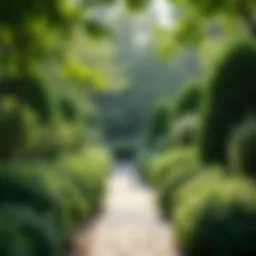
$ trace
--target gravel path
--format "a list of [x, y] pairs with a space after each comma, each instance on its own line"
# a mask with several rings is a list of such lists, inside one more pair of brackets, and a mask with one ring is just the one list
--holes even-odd
[[121, 164], [115, 168], [115, 170], [109, 181], [109, 188], [105, 202], [104, 210], [103, 214], [86, 229], [77, 234], [76, 240], [77, 242], [76, 251], [73, 256], [178, 256], [171, 230], [170, 224], [163, 222], [160, 217], [155, 202], [154, 193], [140, 182], [132, 166], [128, 164]]

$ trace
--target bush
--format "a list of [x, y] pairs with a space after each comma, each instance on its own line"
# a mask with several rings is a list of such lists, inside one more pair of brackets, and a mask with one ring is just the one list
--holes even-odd
[[229, 148], [230, 164], [232, 168], [238, 171], [243, 171], [248, 175], [255, 178], [256, 174], [256, 121], [253, 117], [245, 121], [247, 122], [241, 124], [235, 131], [231, 138], [231, 140]]
[[108, 172], [111, 166], [112, 159], [108, 152], [105, 149], [98, 147], [86, 149], [84, 151], [71, 154], [66, 154], [59, 158], [54, 165], [51, 166], [45, 174], [45, 181], [53, 197], [57, 199], [57, 203], [61, 211], [61, 226], [66, 234], [75, 226], [82, 221], [89, 219], [91, 215], [97, 211], [102, 199], [103, 199]]
[[0, 218], [0, 253], [1, 255], [10, 256], [14, 256], [18, 255], [23, 256], [31, 256], [33, 255], [31, 251], [30, 245], [30, 241], [26, 238], [24, 238], [24, 234], [21, 231], [19, 225], [15, 222], [14, 222], [12, 217], [10, 217], [1, 207]]
[[150, 150], [143, 148], [141, 148], [138, 152], [137, 156], [136, 157], [136, 168], [139, 172], [140, 177], [145, 181], [148, 182], [150, 182], [150, 173], [152, 160], [153, 154]]
[[181, 188], [188, 182], [198, 176], [201, 172], [200, 166], [198, 166], [195, 162], [194, 166], [188, 167], [184, 169], [177, 169], [177, 172], [173, 173], [168, 179], [163, 186], [159, 189], [158, 194], [158, 203], [163, 215], [164, 216], [171, 217], [175, 208], [176, 200], [176, 195]]
[[63, 117], [69, 121], [73, 121], [77, 120], [78, 116], [78, 110], [76, 105], [73, 101], [72, 103], [72, 99], [65, 97], [63, 97], [60, 102], [60, 106]]
[[203, 116], [201, 144], [200, 148], [202, 160], [206, 163], [218, 162], [223, 163], [227, 163], [226, 150], [231, 131], [235, 127], [249, 114], [256, 112], [256, 102], [255, 98], [256, 90], [256, 74], [255, 70], [256, 60], [256, 48], [254, 44], [246, 43], [240, 43], [230, 49], [216, 68], [211, 80], [204, 107], [205, 107]]
[[[2, 188], [3, 192], [0, 197], [0, 204], [7, 209], [9, 215], [16, 212], [13, 222], [20, 221], [16, 226], [11, 226], [9, 231], [4, 225], [3, 229], [7, 232], [13, 233], [14, 239], [17, 239], [17, 244], [13, 244], [13, 247], [18, 246], [20, 242], [26, 251], [29, 245], [27, 255], [60, 255], [46, 252], [50, 248], [60, 249], [61, 242], [63, 243], [68, 237], [73, 228], [80, 222], [88, 220], [91, 215], [97, 210], [105, 192], [106, 178], [111, 162], [111, 157], [103, 147], [97, 146], [87, 148], [82, 152], [77, 152], [73, 154], [65, 154], [53, 163], [34, 162], [26, 163], [20, 161], [16, 163], [9, 164], [0, 168], [0, 180], [3, 184]], [[0, 249], [7, 250], [11, 252], [10, 243], [15, 241], [11, 240], [9, 244], [3, 245]], [[38, 246], [42, 246], [41, 251], [37, 249], [30, 254], [30, 249]], [[48, 240], [53, 244], [50, 247], [43, 242]], [[24, 237], [25, 241], [19, 241], [20, 237]], [[27, 234], [27, 229], [32, 233]], [[34, 238], [29, 235], [34, 233]], [[0, 239], [4, 235], [0, 233]], [[12, 256], [17, 254], [9, 254]], [[16, 228], [18, 233], [16, 234]]]
[[191, 256], [199, 256], [203, 255], [214, 256], [220, 255], [231, 256], [248, 256], [255, 255], [256, 251], [255, 239], [256, 233], [256, 197], [254, 186], [247, 181], [237, 177], [233, 177], [229, 176], [222, 171], [210, 171], [209, 171], [188, 183], [180, 190], [178, 198], [174, 218], [174, 226], [180, 246], [185, 254]]
[[195, 150], [191, 148], [181, 149], [171, 151], [163, 156], [161, 155], [154, 166], [153, 175], [153, 179], [157, 186], [158, 194], [158, 202], [164, 216], [169, 216], [172, 214], [173, 208], [175, 201], [176, 192], [187, 182], [191, 179], [197, 176], [201, 171], [201, 167]]
[[24, 105], [27, 105], [37, 113], [43, 123], [48, 122], [54, 114], [54, 110], [50, 92], [46, 85], [37, 77], [30, 77], [27, 82], [23, 95], [18, 95], [20, 86], [19, 81], [17, 78], [8, 77], [1, 80], [2, 84], [0, 88], [0, 98], [4, 96], [10, 96], [23, 101]]
[[59, 170], [54, 174], [48, 174], [48, 179], [47, 184], [48, 182], [49, 189], [52, 193], [53, 196], [57, 198], [57, 204], [60, 209], [60, 214], [57, 225], [59, 225], [59, 228], [62, 232], [62, 238], [65, 239], [69, 236], [73, 228], [78, 224], [88, 219], [90, 212], [90, 208], [88, 198], [83, 195], [80, 190], [76, 185], [64, 171], [60, 180], [60, 174], [61, 170]]
[[194, 145], [198, 142], [199, 128], [199, 119], [196, 115], [192, 114], [188, 114], [180, 118], [172, 124], [170, 139], [171, 144], [175, 146], [187, 146]]
[[17, 111], [16, 106], [17, 108], [17, 102], [14, 98], [8, 97], [0, 98], [0, 139], [1, 143], [0, 148], [0, 162], [5, 162], [16, 155], [18, 151], [25, 148], [30, 142], [33, 138], [35, 134], [34, 128], [34, 124], [37, 123], [37, 119], [35, 113], [29, 108], [24, 105], [23, 112], [22, 111], [23, 116], [22, 120], [19, 120]]
[[159, 143], [164, 144], [164, 141], [169, 130], [169, 125], [171, 121], [171, 109], [167, 102], [159, 102], [155, 107], [153, 111], [149, 125], [149, 128], [147, 136], [147, 145], [150, 147], [159, 147]]
[[163, 153], [161, 153], [155, 156], [152, 161], [152, 166], [150, 172], [150, 176], [152, 183], [156, 185], [157, 187], [161, 187], [166, 182], [170, 175], [172, 175], [178, 169], [186, 169], [187, 167], [194, 166], [195, 163], [198, 163], [197, 157], [197, 153], [195, 149], [187, 147], [188, 148], [181, 148], [171, 149]]
[[117, 159], [122, 160], [129, 160], [135, 157], [136, 156], [137, 146], [136, 140], [130, 138], [130, 139], [125, 138], [127, 139], [122, 139], [118, 140], [118, 138], [112, 145], [112, 149], [114, 154]]
[[1, 205], [0, 220], [0, 254], [6, 256], [14, 256], [18, 255], [31, 256], [35, 255], [42, 256], [48, 255], [53, 256], [59, 255], [60, 239], [59, 241], [60, 234], [52, 225], [49, 216], [47, 217], [34, 212], [33, 209], [27, 206], [8, 205]]
[[4, 192], [0, 194], [0, 203], [5, 204], [9, 203], [17, 205], [28, 205], [38, 212], [45, 214], [49, 211], [55, 208], [56, 202], [54, 197], [50, 193], [47, 187], [43, 181], [43, 167], [38, 168], [38, 166], [21, 163], [14, 163], [0, 167], [0, 179], [2, 186], [2, 192]]
[[174, 112], [176, 117], [180, 117], [191, 113], [196, 113], [199, 111], [201, 103], [202, 97], [202, 91], [203, 93], [202, 87], [199, 81], [195, 80], [193, 80], [182, 86], [181, 90], [178, 95], [174, 102]]
[[64, 171], [67, 175], [68, 179], [72, 182], [79, 191], [82, 196], [87, 199], [88, 203], [89, 211], [87, 212], [91, 213], [95, 211], [101, 202], [104, 194], [107, 176], [110, 169], [112, 161], [111, 156], [107, 151], [103, 149], [98, 147], [86, 149], [79, 154], [75, 154], [65, 155], [60, 159], [59, 166], [60, 170]]

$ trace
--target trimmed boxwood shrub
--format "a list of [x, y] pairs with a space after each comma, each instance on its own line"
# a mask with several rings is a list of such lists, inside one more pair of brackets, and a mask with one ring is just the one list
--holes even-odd
[[28, 206], [6, 205], [1, 204], [0, 221], [0, 236], [1, 240], [0, 245], [0, 251], [1, 255], [8, 256], [20, 255], [33, 256], [33, 255], [44, 256], [46, 255], [53, 256], [59, 255], [60, 251], [60, 235], [59, 231], [53, 226], [49, 216], [44, 215], [34, 212], [32, 208]]
[[[4, 206], [8, 211], [8, 216], [12, 216], [11, 223], [18, 223], [8, 229], [7, 230], [6, 226], [0, 227], [0, 238], [4, 236], [3, 232], [9, 232], [13, 238], [7, 245], [0, 245], [0, 249], [9, 253], [15, 252], [15, 248], [11, 249], [11, 242], [13, 242], [13, 247], [18, 246], [27, 250], [25, 255], [52, 255], [61, 255], [49, 253], [53, 249], [60, 250], [61, 245], [66, 241], [73, 230], [78, 224], [89, 219], [92, 214], [96, 212], [103, 197], [105, 190], [106, 180], [108, 172], [111, 167], [111, 157], [107, 150], [101, 146], [91, 146], [81, 151], [64, 155], [54, 162], [50, 163], [38, 162], [31, 162], [27, 163], [21, 161], [0, 167], [0, 180], [3, 185], [2, 188], [3, 192], [0, 197], [1, 211]], [[20, 237], [26, 239], [20, 241]], [[0, 224], [2, 222], [0, 213]], [[18, 214], [12, 217], [13, 213]], [[5, 220], [9, 222], [9, 218]], [[5, 255], [9, 256], [9, 254], [1, 254]], [[12, 256], [17, 254], [10, 254]]]
[[256, 112], [256, 102], [255, 98], [256, 92], [256, 74], [255, 70], [256, 62], [256, 48], [255, 43], [244, 42], [235, 45], [229, 49], [217, 67], [210, 81], [210, 83], [204, 104], [204, 112], [203, 116], [200, 148], [202, 160], [207, 163], [216, 162], [227, 163], [226, 150], [231, 131], [235, 127], [249, 114]]
[[174, 215], [174, 226], [179, 244], [185, 255], [194, 256], [251, 256], [256, 254], [256, 246], [255, 242], [256, 232], [256, 192], [254, 187], [250, 182], [239, 177], [233, 177], [224, 173], [223, 170], [213, 171], [208, 171], [190, 182], [180, 190]]
[[[87, 197], [81, 193], [80, 189], [74, 181], [70, 179], [70, 175], [67, 174], [65, 170], [59, 169], [58, 169], [57, 164], [54, 168], [50, 168], [45, 174], [45, 181], [48, 186], [50, 192], [51, 192], [52, 196], [56, 198], [58, 207], [60, 209], [60, 213], [58, 221], [59, 228], [62, 232], [64, 238], [67, 238], [72, 228], [79, 223], [84, 220], [88, 217], [90, 212], [89, 203]], [[80, 180], [82, 180], [80, 176]]]
[[162, 212], [163, 216], [167, 217], [171, 217], [175, 208], [176, 200], [176, 196], [178, 192], [186, 183], [195, 178], [202, 172], [202, 170], [199, 165], [199, 164], [195, 162], [193, 167], [193, 164], [189, 167], [182, 169], [184, 168], [177, 168], [177, 171], [170, 175], [164, 185], [159, 189], [158, 194], [158, 203]]
[[185, 169], [190, 167], [193, 166], [198, 163], [196, 150], [192, 147], [187, 147], [185, 148], [182, 147], [178, 148], [174, 148], [167, 151], [166, 152], [155, 155], [153, 160], [152, 161], [152, 166], [150, 172], [150, 178], [152, 182], [152, 184], [155, 184], [157, 188], [158, 187], [162, 187], [171, 175], [177, 171], [177, 169]]
[[78, 112], [79, 112], [75, 103], [76, 102], [73, 102], [71, 98], [66, 97], [62, 96], [64, 97], [60, 100], [60, 106], [61, 112], [64, 118], [69, 121], [74, 121], [78, 119]]
[[105, 150], [101, 148], [97, 147], [92, 147], [85, 150], [79, 154], [75, 154], [63, 155], [58, 164], [58, 168], [66, 173], [68, 178], [75, 186], [79, 191], [82, 196], [87, 199], [88, 209], [89, 214], [96, 210], [100, 203], [103, 197], [105, 190], [107, 176], [110, 169], [112, 160], [110, 154]]
[[143, 147], [139, 149], [136, 158], [136, 163], [135, 161], [136, 167], [136, 168], [139, 172], [140, 178], [145, 181], [148, 182], [150, 182], [150, 173], [153, 154], [150, 150]]
[[167, 102], [165, 101], [161, 101], [156, 104], [153, 110], [149, 124], [149, 129], [146, 136], [147, 138], [147, 144], [150, 148], [155, 147], [160, 147], [160, 148], [165, 145], [158, 145], [160, 144], [164, 144], [163, 139], [164, 141], [169, 130], [169, 126], [171, 121], [172, 116], [172, 112], [171, 108]]
[[172, 212], [175, 202], [176, 193], [184, 184], [198, 175], [201, 171], [201, 165], [198, 159], [196, 152], [194, 148], [181, 148], [177, 150], [171, 150], [164, 156], [159, 156], [159, 162], [154, 165], [154, 169], [152, 175], [153, 181], [157, 186], [158, 202], [161, 210], [164, 216], [171, 216]]
[[228, 151], [229, 151], [229, 158], [230, 158], [229, 162], [233, 170], [234, 169], [245, 173], [249, 176], [255, 178], [256, 176], [256, 122], [255, 118], [248, 118], [245, 122], [238, 126], [231, 137], [231, 139]]
[[0, 195], [0, 203], [3, 204], [9, 203], [17, 205], [28, 205], [32, 207], [35, 211], [45, 214], [55, 208], [57, 202], [48, 189], [47, 185], [43, 181], [43, 175], [44, 167], [42, 166], [23, 163], [13, 163], [0, 167], [0, 180], [2, 192]]
[[184, 116], [183, 116], [174, 122], [173, 121], [172, 128], [170, 134], [170, 141], [172, 146], [189, 146], [197, 144], [198, 140], [199, 131], [200, 125], [198, 116], [194, 114], [188, 114]]
[[7, 212], [1, 208], [0, 217], [0, 255], [10, 256], [14, 256], [18, 255], [23, 256], [31, 256], [33, 255], [30, 247], [30, 243], [29, 239], [24, 237], [24, 235], [21, 231], [19, 226]]
[[182, 86], [180, 91], [177, 97], [174, 101], [174, 106], [173, 104], [174, 112], [176, 117], [180, 117], [187, 114], [192, 113], [196, 113], [199, 111], [202, 99], [203, 88], [201, 84], [198, 80], [190, 80], [188, 83], [183, 86]]

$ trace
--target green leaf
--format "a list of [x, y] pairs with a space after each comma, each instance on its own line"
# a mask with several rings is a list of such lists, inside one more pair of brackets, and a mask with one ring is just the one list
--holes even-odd
[[89, 35], [94, 38], [99, 39], [106, 38], [104, 37], [110, 36], [111, 32], [110, 28], [107, 26], [95, 20], [87, 20], [85, 23], [85, 29], [88, 34]]
[[78, 61], [73, 59], [66, 62], [67, 63], [63, 66], [62, 73], [64, 77], [69, 77], [74, 79], [83, 84], [89, 85], [97, 89], [101, 89], [101, 88], [105, 87], [105, 80], [106, 80], [103, 74], [99, 71], [98, 70]]
[[142, 10], [146, 9], [149, 5], [150, 7], [150, 5], [152, 1], [150, 0], [126, 0], [126, 4], [129, 9], [137, 11], [138, 10]]

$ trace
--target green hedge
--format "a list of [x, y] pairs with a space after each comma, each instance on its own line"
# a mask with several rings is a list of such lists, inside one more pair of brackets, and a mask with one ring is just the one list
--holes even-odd
[[[59, 251], [70, 234], [73, 228], [82, 221], [89, 219], [92, 214], [96, 212], [103, 198], [105, 189], [106, 178], [112, 162], [111, 156], [105, 148], [97, 146], [86, 148], [82, 151], [72, 154], [65, 154], [53, 163], [45, 162], [19, 162], [1, 166], [0, 171], [0, 180], [3, 185], [0, 200], [1, 209], [6, 209], [0, 212], [9, 216], [6, 220], [10, 224], [10, 228], [6, 225], [0, 228], [0, 239], [4, 237], [6, 231], [9, 235], [9, 244], [0, 245], [0, 255], [10, 256], [17, 255], [42, 255], [57, 256]], [[20, 254], [13, 254], [17, 248], [20, 244]], [[0, 213], [0, 223], [4, 219]]]
[[164, 216], [168, 216], [172, 215], [172, 213], [175, 201], [176, 192], [187, 182], [191, 179], [197, 176], [201, 171], [201, 165], [198, 159], [197, 154], [195, 148], [181, 148], [170, 150], [164, 154], [159, 154], [153, 162], [151, 172], [151, 180], [153, 184], [155, 184], [157, 190], [159, 206]]
[[230, 144], [228, 149], [229, 153], [229, 161], [231, 168], [237, 171], [243, 172], [247, 175], [252, 178], [256, 178], [256, 122], [254, 117], [249, 118], [243, 123], [235, 129], [234, 133], [232, 134]]
[[255, 186], [248, 181], [238, 177], [228, 175], [221, 170], [209, 170], [204, 174], [193, 180], [183, 187], [179, 193], [173, 221], [175, 230], [179, 244], [185, 255], [194, 256], [201, 256], [205, 255], [212, 256], [250, 256], [256, 254], [256, 246], [255, 242], [256, 232], [256, 195]]
[[255, 99], [256, 89], [256, 74], [255, 70], [256, 62], [256, 48], [255, 43], [246, 43], [235, 44], [235, 46], [230, 48], [214, 71], [212, 76], [203, 107], [204, 107], [202, 125], [200, 149], [202, 160], [206, 163], [227, 163], [227, 159], [226, 150], [229, 138], [233, 129], [238, 125], [250, 114], [256, 113], [256, 103]]
[[172, 111], [170, 105], [165, 101], [161, 101], [156, 104], [153, 109], [149, 123], [148, 130], [146, 136], [146, 145], [150, 148], [160, 148], [164, 147], [167, 141], [165, 141], [167, 135], [169, 130], [169, 126], [171, 121], [172, 115]]
[[200, 122], [199, 117], [195, 114], [188, 114], [179, 118], [173, 122], [171, 131], [170, 132], [170, 142], [172, 146], [192, 146], [197, 144], [198, 142], [199, 133], [200, 127]]
[[0, 100], [2, 96], [3, 97], [9, 96], [13, 97], [17, 99], [18, 98], [22, 100], [23, 104], [28, 106], [32, 109], [37, 113], [38, 113], [39, 119], [42, 123], [48, 122], [54, 115], [55, 111], [54, 107], [53, 100], [50, 89], [45, 85], [41, 78], [35, 77], [31, 77], [27, 79], [27, 82], [22, 93], [22, 95], [18, 95], [20, 86], [19, 80], [15, 77], [8, 77], [1, 80], [0, 95]]
[[174, 113], [176, 117], [181, 117], [188, 114], [193, 113], [197, 113], [200, 109], [201, 104], [202, 100], [203, 88], [200, 82], [196, 80], [191, 80], [182, 86], [177, 97], [175, 99], [173, 105]]
[[136, 169], [137, 169], [141, 179], [145, 181], [149, 183], [150, 183], [150, 175], [153, 153], [149, 150], [145, 148], [140, 148], [137, 153], [135, 161]]
[[174, 148], [166, 151], [163, 153], [156, 154], [152, 160], [152, 164], [150, 172], [150, 175], [152, 183], [156, 185], [157, 187], [161, 187], [172, 174], [178, 170], [176, 169], [182, 169], [192, 166], [190, 165], [194, 166], [194, 164], [198, 162], [196, 149], [192, 147], [177, 147], [179, 148]]
[[116, 139], [112, 142], [110, 142], [110, 146], [112, 149], [113, 153], [118, 160], [130, 160], [136, 157], [137, 152], [138, 148], [138, 140], [135, 138], [129, 137], [131, 138], [126, 138]]
[[51, 216], [37, 213], [30, 206], [4, 205], [4, 207], [1, 203], [0, 222], [0, 251], [1, 255], [8, 256], [14, 256], [19, 255], [30, 256], [39, 255], [37, 256], [54, 255], [60, 255], [60, 237], [61, 233], [57, 232], [57, 229], [52, 225]]

